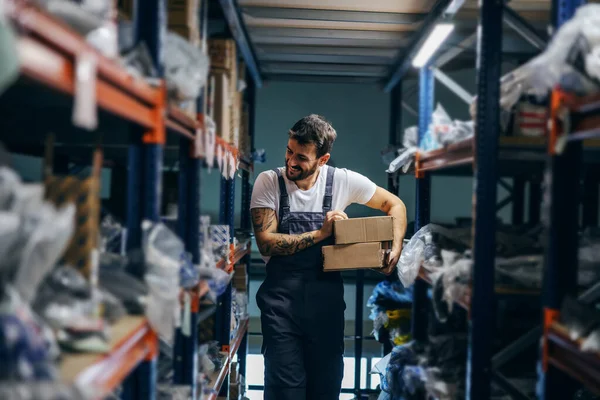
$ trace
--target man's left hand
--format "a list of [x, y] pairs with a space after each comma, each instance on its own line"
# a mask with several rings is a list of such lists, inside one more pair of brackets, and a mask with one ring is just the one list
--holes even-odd
[[386, 275], [391, 275], [394, 271], [397, 265], [401, 253], [401, 249], [397, 250], [391, 250], [388, 254], [386, 265], [382, 270], [382, 272]]

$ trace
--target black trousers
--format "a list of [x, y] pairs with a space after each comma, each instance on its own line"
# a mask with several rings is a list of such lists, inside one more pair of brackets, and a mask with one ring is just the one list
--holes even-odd
[[344, 321], [345, 304], [343, 297], [343, 283], [339, 276], [325, 277], [302, 277], [294, 273], [295, 277], [280, 278], [267, 278], [257, 293], [257, 302], [261, 312], [261, 321], [263, 337], [263, 353], [265, 361], [265, 400], [338, 400], [343, 375]]

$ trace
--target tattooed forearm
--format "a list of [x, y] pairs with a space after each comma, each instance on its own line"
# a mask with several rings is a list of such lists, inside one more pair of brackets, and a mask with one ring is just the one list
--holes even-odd
[[251, 209], [252, 218], [257, 244], [262, 255], [267, 256], [277, 256], [290, 255], [306, 249], [312, 246], [320, 240], [318, 231], [310, 232], [298, 235], [290, 235], [277, 233], [277, 218], [274, 210], [265, 208]]

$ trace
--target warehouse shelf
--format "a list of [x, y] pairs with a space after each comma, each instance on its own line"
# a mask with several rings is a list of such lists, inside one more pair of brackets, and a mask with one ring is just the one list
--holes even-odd
[[239, 262], [242, 258], [250, 253], [250, 242], [240, 243], [233, 251], [230, 255], [230, 260], [224, 259], [220, 260], [217, 264], [217, 268], [224, 269], [231, 267]]
[[[463, 166], [472, 166], [475, 160], [474, 151], [474, 138], [469, 138], [442, 148], [426, 152], [417, 152], [414, 170], [415, 175], [419, 176], [426, 172], [440, 171]], [[500, 138], [498, 157], [499, 163], [525, 162], [542, 163], [546, 162], [548, 141], [544, 138], [534, 137], [523, 137], [508, 136]], [[600, 149], [600, 140], [588, 140], [590, 133], [585, 132], [573, 134], [578, 138], [585, 136], [584, 147], [587, 151], [585, 159], [589, 162], [599, 162], [598, 153]]]
[[154, 88], [141, 79], [133, 77], [123, 68], [116, 63], [101, 55], [77, 33], [50, 15], [27, 3], [12, 0], [5, 2], [6, 13], [19, 32], [17, 48], [21, 64], [21, 74], [25, 77], [57, 91], [71, 95], [75, 93], [76, 80], [75, 76], [77, 57], [87, 53], [93, 55], [97, 61], [96, 99], [99, 107], [148, 129], [157, 129], [159, 123], [155, 109], [164, 102], [164, 91], [160, 88]]
[[[496, 295], [501, 296], [541, 296], [541, 290], [534, 289], [518, 288], [505, 285], [495, 285], [495, 291]], [[471, 299], [471, 288], [467, 286], [464, 296], [455, 302], [464, 309], [468, 311], [470, 307]], [[427, 272], [422, 268], [419, 272], [418, 278], [426, 282], [432, 286], [433, 282]]]
[[232, 362], [239, 349], [243, 339], [247, 332], [249, 324], [248, 318], [240, 321], [237, 332], [230, 345], [230, 349], [223, 364], [222, 368], [218, 371], [216, 371], [209, 377], [210, 381], [209, 386], [212, 392], [205, 397], [205, 400], [216, 400], [227, 375], [229, 374], [229, 370]]
[[546, 337], [548, 349], [548, 362], [552, 365], [566, 373], [583, 384], [597, 395], [600, 395], [600, 353], [596, 352], [585, 352], [581, 350], [582, 340], [572, 340], [569, 336], [568, 330], [563, 326], [556, 322], [550, 326]]
[[83, 353], [79, 354], [63, 354], [60, 364], [60, 374], [63, 381], [68, 384], [73, 384], [94, 394], [95, 397], [102, 398], [110, 395], [135, 368], [141, 362], [151, 358], [158, 352], [158, 337], [144, 317], [140, 316], [125, 316], [111, 327], [110, 352], [104, 355]]
[[193, 141], [198, 133], [199, 122], [187, 115], [176, 106], [170, 105], [167, 109], [167, 118], [166, 125], [167, 129], [170, 129], [177, 132]]

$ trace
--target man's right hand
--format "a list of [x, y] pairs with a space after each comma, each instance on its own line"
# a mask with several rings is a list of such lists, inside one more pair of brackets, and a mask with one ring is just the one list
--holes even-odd
[[333, 233], [333, 225], [334, 221], [338, 220], [342, 220], [349, 219], [345, 212], [338, 210], [334, 210], [336, 211], [331, 211], [327, 213], [325, 218], [323, 224], [322, 228], [320, 230], [320, 234], [323, 239], [330, 237]]

